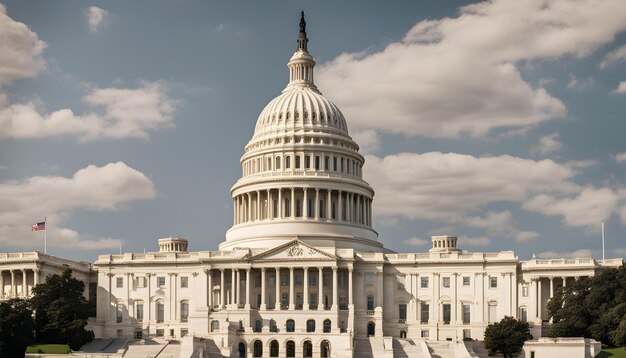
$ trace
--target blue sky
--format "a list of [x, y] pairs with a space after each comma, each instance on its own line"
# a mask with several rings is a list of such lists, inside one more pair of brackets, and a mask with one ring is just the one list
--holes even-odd
[[416, 253], [429, 249], [429, 235], [459, 235], [461, 248], [472, 251], [515, 250], [520, 258], [543, 257], [601, 256], [600, 222], [606, 219], [607, 257], [626, 256], [626, 142], [626, 4], [622, 1], [461, 1], [341, 2], [267, 1], [261, 2], [149, 1], [7, 1], [0, 11], [0, 178], [0, 251], [43, 250], [43, 233], [30, 231], [30, 226], [48, 216], [48, 253], [88, 261], [108, 252], [156, 250], [156, 239], [172, 235], [189, 239], [191, 250], [215, 250], [233, 221], [229, 189], [241, 174], [239, 159], [263, 107], [284, 88], [288, 79], [286, 63], [295, 49], [300, 10], [306, 11], [309, 49], [316, 60], [316, 85], [342, 110], [366, 160], [364, 176], [375, 189], [374, 224], [380, 239], [389, 249]]

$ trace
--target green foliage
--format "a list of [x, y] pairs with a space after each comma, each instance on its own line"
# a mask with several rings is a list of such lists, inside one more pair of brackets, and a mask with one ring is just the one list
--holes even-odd
[[26, 353], [43, 354], [67, 354], [71, 353], [70, 347], [66, 344], [47, 344], [42, 345], [38, 345], [28, 346], [26, 349]]
[[34, 342], [34, 322], [32, 317], [32, 313], [27, 301], [20, 299], [12, 299], [8, 301], [0, 303], [0, 357], [5, 357], [9, 358], [16, 357], [24, 357], [25, 348], [30, 344]]
[[68, 344], [72, 349], [77, 350], [83, 345], [93, 339], [93, 332], [85, 330], [89, 313], [89, 304], [83, 295], [84, 283], [72, 277], [72, 272], [69, 268], [60, 275], [54, 275], [47, 278], [45, 283], [37, 285], [33, 290], [33, 296], [30, 301], [35, 313], [35, 326], [37, 341], [43, 343], [53, 343]]
[[597, 276], [578, 280], [562, 289], [558, 290], [548, 304], [548, 311], [554, 322], [547, 334], [552, 337], [588, 337], [615, 346], [626, 346], [626, 268], [623, 264], [620, 268], [606, 270]]
[[494, 355], [501, 352], [505, 358], [518, 356], [521, 351], [526, 340], [532, 339], [529, 330], [528, 323], [519, 321], [514, 318], [506, 315], [501, 321], [488, 325], [485, 331], [485, 336], [484, 338], [485, 346], [488, 350], [490, 355]]

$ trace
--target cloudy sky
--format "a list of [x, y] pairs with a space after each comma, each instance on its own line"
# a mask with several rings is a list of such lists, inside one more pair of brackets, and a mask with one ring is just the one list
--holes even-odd
[[383, 243], [390, 249], [406, 252], [427, 251], [431, 234], [458, 235], [463, 249], [476, 251], [515, 250], [520, 258], [541, 257], [601, 256], [600, 223], [606, 219], [607, 257], [626, 256], [626, 5], [625, 1], [407, 1], [390, 3], [378, 1], [155, 2], [139, 1], [5, 1], [0, 8], [0, 251], [43, 250], [43, 232], [30, 232], [31, 225], [48, 217], [48, 253], [91, 262], [100, 253], [156, 251], [156, 239], [172, 235], [190, 239], [190, 250], [215, 250], [233, 221], [229, 189], [241, 174], [239, 159], [263, 107], [283, 89], [288, 79], [286, 63], [295, 49], [300, 9], [307, 13], [309, 49], [317, 61], [316, 82], [321, 91], [341, 108], [366, 160], [364, 175], [376, 191], [374, 203], [375, 226]]

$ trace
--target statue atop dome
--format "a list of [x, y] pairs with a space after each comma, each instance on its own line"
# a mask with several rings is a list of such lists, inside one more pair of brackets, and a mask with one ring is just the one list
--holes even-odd
[[300, 33], [303, 33], [306, 37], [306, 22], [304, 16], [304, 11], [301, 11], [301, 17], [299, 27], [300, 25]]
[[300, 24], [299, 23], [300, 30], [297, 41], [298, 46], [296, 50], [301, 51], [307, 52], [307, 49], [308, 39], [306, 35], [306, 22], [304, 18], [304, 11], [301, 11], [301, 15]]

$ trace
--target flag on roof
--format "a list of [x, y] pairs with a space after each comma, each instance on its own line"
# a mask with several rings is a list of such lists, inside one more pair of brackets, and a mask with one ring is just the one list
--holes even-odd
[[39, 222], [34, 225], [32, 225], [31, 230], [32, 231], [34, 231], [45, 230], [46, 226], [46, 222], [45, 221], [43, 222]]

